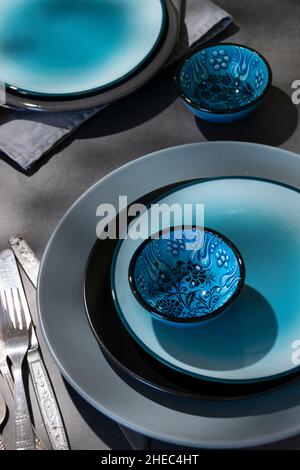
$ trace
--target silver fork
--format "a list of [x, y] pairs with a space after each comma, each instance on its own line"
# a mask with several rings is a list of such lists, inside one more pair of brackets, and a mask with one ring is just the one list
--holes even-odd
[[[0, 372], [2, 375], [8, 386], [11, 393], [12, 395], [13, 393], [14, 387], [12, 378], [7, 364], [5, 347], [3, 337], [0, 328]], [[1, 312], [0, 310], [0, 314], [1, 316]]]
[[4, 314], [2, 320], [0, 316], [0, 325], [3, 337], [5, 343], [6, 353], [12, 362], [14, 379], [15, 405], [16, 441], [16, 450], [35, 450], [35, 443], [27, 402], [22, 375], [22, 365], [28, 349], [29, 343], [29, 334], [27, 328], [25, 315], [20, 298], [19, 289], [6, 289], [4, 293], [6, 306], [3, 310]]

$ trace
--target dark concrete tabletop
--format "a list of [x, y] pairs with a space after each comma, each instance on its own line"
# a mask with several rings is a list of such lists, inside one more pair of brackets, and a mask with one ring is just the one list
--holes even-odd
[[[112, 105], [85, 124], [77, 131], [48, 155], [31, 175], [24, 175], [8, 164], [7, 160], [0, 160], [0, 249], [7, 247], [7, 238], [14, 233], [21, 233], [32, 246], [40, 258], [54, 228], [70, 205], [91, 185], [114, 169], [149, 152], [176, 145], [207, 140], [233, 140], [257, 142], [280, 147], [300, 153], [300, 127], [298, 123], [299, 108], [291, 103], [291, 82], [300, 78], [300, 2], [296, 0], [248, 0], [216, 0], [216, 2], [234, 16], [235, 22], [220, 39], [244, 43], [260, 51], [269, 61], [273, 70], [273, 85], [262, 107], [251, 117], [233, 125], [212, 125], [195, 120], [194, 116], [186, 110], [177, 98], [172, 85], [172, 68], [162, 72], [143, 88], [132, 95]], [[46, 362], [52, 378], [62, 410], [72, 449], [128, 449], [129, 445], [118, 426], [88, 405], [64, 382], [42, 343]], [[290, 449], [300, 447], [300, 436], [268, 447]], [[25, 285], [34, 311], [34, 291], [26, 281]], [[152, 448], [171, 448], [163, 443], [151, 442]], [[131, 435], [136, 441], [137, 445], [141, 445], [137, 436]], [[40, 419], [36, 412], [37, 428]]]

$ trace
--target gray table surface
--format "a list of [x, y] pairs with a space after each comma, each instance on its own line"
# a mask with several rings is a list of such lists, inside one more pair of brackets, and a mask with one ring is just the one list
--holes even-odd
[[[216, 0], [218, 4], [234, 15], [235, 23], [220, 39], [245, 43], [262, 52], [268, 59], [273, 70], [273, 86], [263, 105], [254, 116], [234, 125], [213, 125], [197, 121], [183, 106], [177, 98], [171, 83], [173, 69], [165, 70], [142, 89], [108, 108], [92, 119], [66, 141], [44, 158], [39, 168], [29, 176], [20, 173], [5, 160], [0, 160], [0, 249], [7, 247], [7, 238], [14, 233], [22, 233], [40, 257], [54, 228], [69, 206], [91, 185], [114, 169], [149, 152], [175, 145], [208, 140], [235, 140], [257, 142], [285, 148], [300, 153], [300, 127], [298, 123], [298, 108], [291, 103], [291, 81], [300, 78], [300, 2], [296, 0], [250, 0], [246, 2], [239, 0]], [[41, 339], [45, 359], [55, 387], [66, 425], [72, 449], [128, 449], [129, 445], [118, 425], [106, 418], [81, 399], [64, 381], [45, 348]], [[300, 449], [300, 436], [287, 441], [273, 444], [263, 448]], [[25, 282], [32, 308], [35, 313], [34, 289]], [[151, 442], [151, 449], [168, 449], [174, 447], [158, 442]], [[143, 443], [137, 435], [129, 433], [138, 448]], [[39, 414], [35, 411], [37, 425], [43, 435]], [[8, 424], [5, 438], [9, 442], [11, 434]]]

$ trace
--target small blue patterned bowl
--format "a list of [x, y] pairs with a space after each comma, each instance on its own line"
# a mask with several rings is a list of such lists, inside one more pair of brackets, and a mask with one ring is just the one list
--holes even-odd
[[237, 297], [243, 285], [245, 278], [245, 267], [241, 256], [237, 249], [226, 237], [215, 231], [207, 228], [203, 230], [195, 227], [184, 228], [180, 227], [172, 227], [145, 240], [134, 254], [129, 267], [129, 280], [133, 293], [141, 304], [157, 318], [164, 321], [184, 324], [197, 323], [211, 318], [225, 311]]
[[180, 65], [175, 75], [175, 84], [178, 92], [185, 104], [196, 116], [211, 122], [232, 122], [247, 116], [257, 108], [271, 85], [272, 77], [271, 67], [262, 55], [250, 48], [241, 45], [225, 43], [199, 47], [188, 55]]

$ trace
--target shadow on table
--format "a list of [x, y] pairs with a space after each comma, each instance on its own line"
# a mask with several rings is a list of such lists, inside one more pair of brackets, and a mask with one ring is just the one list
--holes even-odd
[[94, 117], [92, 125], [82, 126], [76, 134], [76, 139], [85, 139], [99, 137], [116, 134], [138, 126], [152, 119], [170, 106], [177, 97], [177, 95], [172, 83], [175, 67], [173, 66], [161, 72], [145, 85], [133, 93], [122, 99], [110, 105], [104, 110]]
[[80, 396], [64, 379], [65, 385], [70, 397], [83, 419], [98, 437], [110, 448], [114, 450], [129, 450], [130, 446], [127, 440], [118, 425], [112, 420], [108, 418], [98, 411], [83, 399]]
[[208, 140], [219, 140], [242, 141], [260, 143], [274, 146], [278, 146], [288, 140], [295, 130], [298, 122], [298, 114], [297, 107], [293, 104], [289, 95], [279, 88], [272, 86], [259, 109], [254, 113], [248, 117], [235, 123], [219, 124], [209, 123], [196, 118], [196, 121], [200, 131]]

